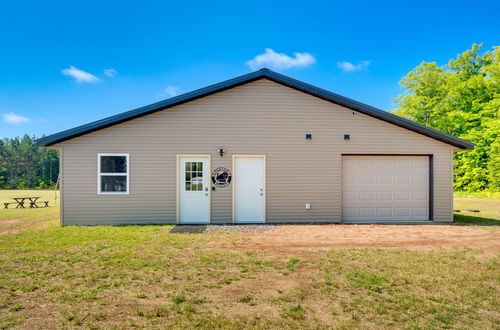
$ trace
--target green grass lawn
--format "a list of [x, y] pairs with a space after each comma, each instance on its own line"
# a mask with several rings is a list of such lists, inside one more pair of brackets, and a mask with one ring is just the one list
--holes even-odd
[[[474, 249], [420, 251], [375, 249], [338, 249], [326, 251], [258, 251], [235, 249], [244, 237], [229, 233], [169, 234], [172, 226], [74, 227], [59, 227], [57, 206], [44, 209], [0, 210], [0, 328], [129, 328], [187, 328], [191, 327], [236, 329], [245, 328], [464, 328], [474, 329], [500, 328], [500, 287], [499, 256], [486, 254]], [[485, 219], [498, 220], [495, 210], [498, 200], [491, 204], [472, 199], [458, 202], [467, 207], [484, 208]], [[54, 199], [54, 191], [0, 191], [0, 202], [11, 197], [34, 194]], [[478, 214], [466, 214], [470, 219]]]
[[[497, 226], [500, 225], [500, 193], [485, 193], [481, 194], [461, 193], [455, 193], [454, 204], [454, 209], [461, 211], [454, 214], [455, 223], [465, 223], [483, 225], [493, 225]], [[481, 212], [471, 212], [466, 210], [478, 210]]]

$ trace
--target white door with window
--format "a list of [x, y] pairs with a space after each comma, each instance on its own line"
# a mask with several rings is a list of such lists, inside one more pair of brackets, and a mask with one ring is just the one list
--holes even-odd
[[235, 154], [233, 165], [234, 178], [233, 183], [233, 191], [234, 197], [233, 210], [234, 223], [261, 223], [265, 222], [265, 199], [266, 195], [265, 188], [265, 156], [236, 156]]
[[180, 157], [179, 162], [179, 168], [178, 172], [179, 178], [179, 223], [188, 224], [204, 224], [209, 223], [210, 215], [210, 196], [209, 173], [209, 156], [205, 157]]

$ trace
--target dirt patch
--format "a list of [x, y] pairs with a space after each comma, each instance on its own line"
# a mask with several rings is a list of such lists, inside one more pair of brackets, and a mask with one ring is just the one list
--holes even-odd
[[0, 220], [0, 226], [6, 225], [17, 224], [22, 222], [22, 220], [18, 219], [7, 219], [3, 220]]
[[[278, 290], [285, 292], [292, 292], [305, 284], [305, 281], [296, 277], [286, 277], [282, 275], [271, 272], [264, 277], [251, 279], [242, 279], [232, 283], [217, 290], [206, 291], [205, 295], [214, 306], [223, 306], [221, 309], [228, 315], [244, 317], [250, 317], [256, 315], [267, 315], [270, 317], [279, 317], [279, 308], [270, 303], [270, 299], [278, 295]], [[245, 298], [251, 299], [245, 302]]]
[[[469, 248], [480, 249], [487, 253], [500, 253], [500, 231], [483, 230], [466, 226], [444, 225], [348, 225], [332, 224], [330, 225], [285, 225], [277, 226], [277, 230], [271, 232], [249, 233], [238, 233], [234, 235], [242, 240], [230, 248], [237, 249], [263, 251], [301, 251], [338, 248], [392, 248], [418, 250], [428, 250], [438, 248]], [[213, 241], [214, 247], [224, 242]]]
[[15, 225], [23, 222], [22, 220], [18, 219], [7, 219], [3, 220], [0, 220], [0, 235], [16, 234], [17, 233], [21, 232], [21, 228], [17, 226], [9, 228], [2, 228], [2, 226], [6, 226]]
[[17, 228], [11, 228], [13, 229], [0, 230], [0, 235], [4, 235], [13, 234], [19, 233], [21, 230]]

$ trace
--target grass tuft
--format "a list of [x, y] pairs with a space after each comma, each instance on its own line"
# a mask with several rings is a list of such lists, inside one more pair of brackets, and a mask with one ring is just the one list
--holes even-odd
[[245, 296], [239, 299], [239, 302], [244, 303], [250, 303], [253, 299], [252, 297], [247, 295], [248, 296]]
[[294, 320], [301, 320], [305, 319], [305, 311], [303, 307], [299, 304], [286, 308], [282, 311], [281, 315], [286, 318], [290, 318]]
[[172, 300], [174, 304], [178, 305], [188, 300], [186, 298], [184, 295], [177, 295], [179, 296], [175, 296]]

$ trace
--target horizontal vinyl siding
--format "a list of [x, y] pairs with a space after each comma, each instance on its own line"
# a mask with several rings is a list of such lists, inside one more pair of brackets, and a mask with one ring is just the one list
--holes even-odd
[[[452, 171], [451, 162], [453, 151], [451, 146], [419, 134], [353, 111], [267, 80], [260, 80], [248, 84], [114, 126], [64, 142], [63, 161], [64, 184], [64, 224], [75, 224], [176, 223], [176, 154], [210, 154], [212, 158], [212, 169], [223, 166], [232, 170], [232, 154], [267, 155], [267, 222], [341, 221], [341, 154], [434, 154], [434, 217], [436, 221], [451, 221], [452, 201]], [[97, 195], [97, 153], [130, 153], [130, 195]], [[212, 191], [211, 200], [212, 223], [232, 222], [232, 190], [230, 186]], [[223, 146], [227, 151], [223, 158], [215, 150]], [[305, 133], [312, 133], [312, 141], [305, 141]], [[351, 140], [344, 141], [343, 134], [351, 134]], [[304, 203], [311, 203], [312, 209], [305, 210]]]

